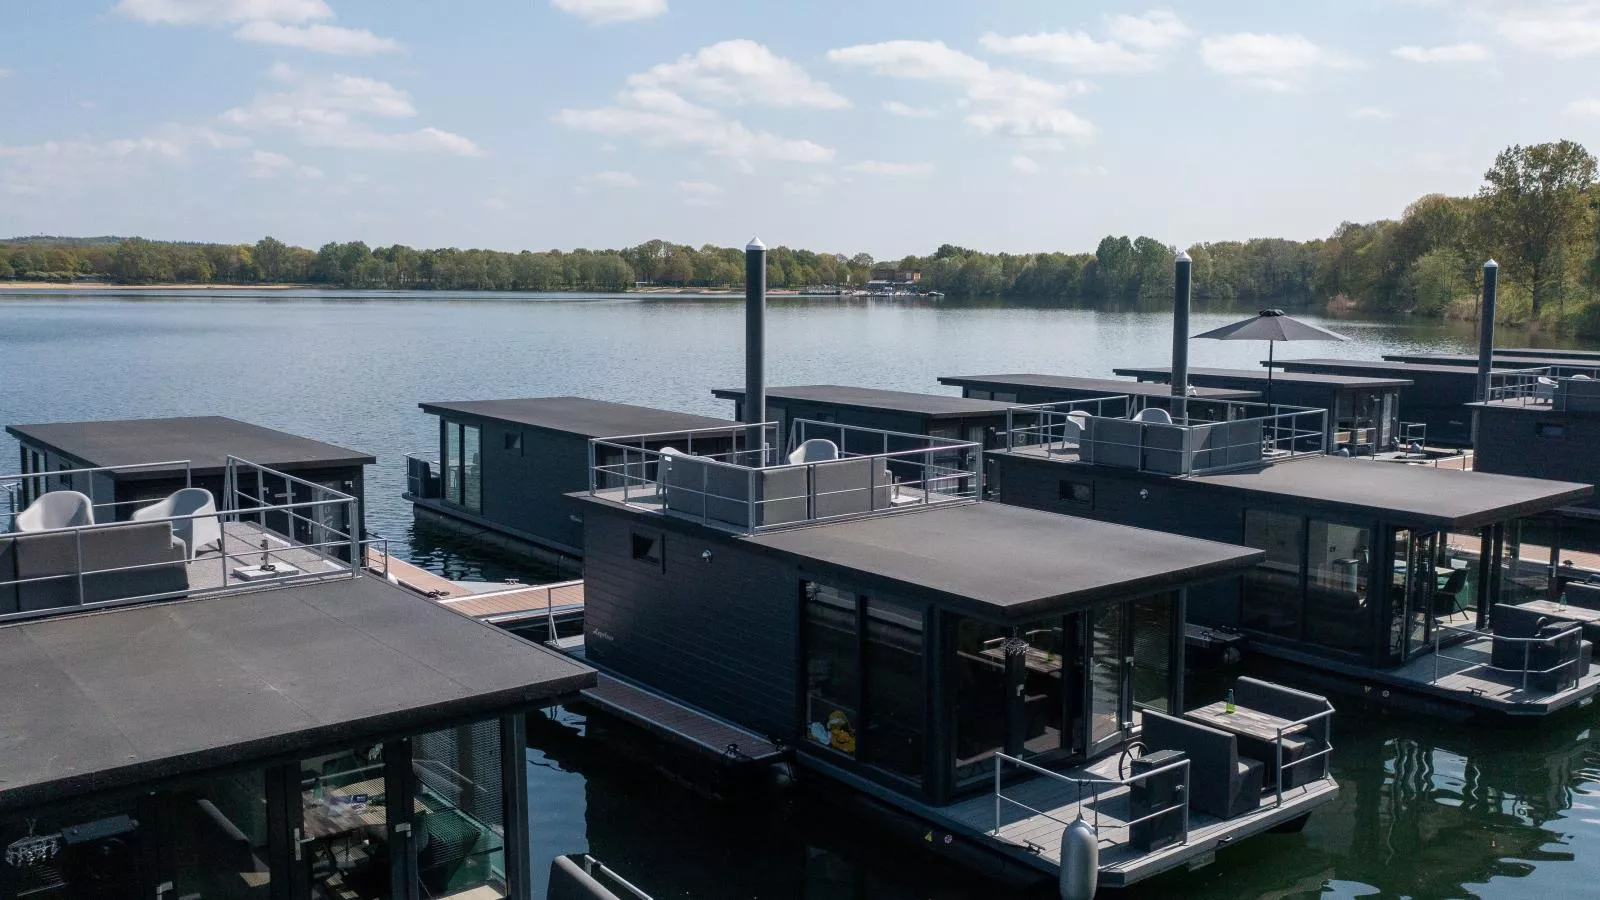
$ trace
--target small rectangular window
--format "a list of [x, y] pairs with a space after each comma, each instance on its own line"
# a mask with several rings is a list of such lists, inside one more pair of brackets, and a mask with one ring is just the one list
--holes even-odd
[[1537, 426], [1537, 434], [1541, 437], [1549, 437], [1560, 438], [1565, 436], [1565, 429], [1564, 425], [1555, 423], [1539, 423]]
[[966, 397], [970, 399], [989, 400], [993, 397], [991, 391], [968, 388], [966, 392]]
[[516, 432], [507, 432], [504, 436], [504, 449], [510, 452], [521, 453], [523, 449], [523, 434], [520, 431]]
[[1059, 484], [1059, 491], [1060, 499], [1066, 501], [1087, 506], [1092, 505], [1094, 496], [1092, 484], [1066, 480], [1062, 480]]
[[632, 557], [636, 560], [664, 569], [664, 556], [662, 550], [663, 538], [659, 535], [649, 535], [635, 532], [631, 535]]
[[1019, 399], [1017, 393], [1013, 392], [1008, 392], [994, 391], [992, 397], [995, 402], [1014, 403]]

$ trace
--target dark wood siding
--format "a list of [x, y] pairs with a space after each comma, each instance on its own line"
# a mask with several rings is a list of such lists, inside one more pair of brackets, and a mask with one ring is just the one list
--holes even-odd
[[[587, 653], [599, 665], [764, 734], [792, 739], [797, 730], [799, 583], [803, 575], [798, 567], [740, 547], [736, 539], [690, 530], [677, 530], [659, 519], [588, 504], [584, 508], [586, 556], [585, 628]], [[663, 563], [653, 564], [633, 557], [633, 535], [662, 537]], [[701, 557], [707, 549], [714, 554], [709, 562]]]
[[[1600, 415], [1534, 411], [1524, 408], [1505, 409], [1488, 406], [1476, 408], [1480, 420], [1473, 468], [1483, 472], [1594, 484], [1600, 484]], [[1582, 505], [1600, 508], [1600, 498], [1590, 496]]]

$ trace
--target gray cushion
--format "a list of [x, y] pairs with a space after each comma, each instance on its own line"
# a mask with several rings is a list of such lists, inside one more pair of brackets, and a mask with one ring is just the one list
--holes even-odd
[[1239, 759], [1235, 735], [1197, 723], [1146, 710], [1142, 714], [1141, 742], [1150, 750], [1180, 750], [1190, 759], [1190, 805], [1193, 810], [1224, 819], [1231, 818], [1259, 807], [1263, 770], [1261, 763]]
[[73, 533], [21, 534], [12, 537], [17, 579], [43, 579], [17, 585], [18, 610], [34, 611], [75, 605], [80, 602], [80, 580], [82, 587], [81, 602], [95, 602], [185, 591], [188, 587], [184, 546], [174, 539], [170, 523], [160, 521], [145, 523], [127, 523]]

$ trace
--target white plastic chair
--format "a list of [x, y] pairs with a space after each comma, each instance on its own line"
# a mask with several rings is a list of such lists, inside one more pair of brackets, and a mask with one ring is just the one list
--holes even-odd
[[1590, 376], [1583, 374], [1578, 374], [1571, 376], [1571, 380], [1593, 380]]
[[1157, 407], [1147, 407], [1139, 412], [1134, 418], [1135, 421], [1162, 424], [1172, 424], [1173, 420], [1167, 410]]
[[191, 560], [198, 554], [200, 547], [221, 541], [222, 534], [213, 496], [207, 489], [190, 487], [178, 490], [165, 499], [136, 510], [131, 517], [133, 521], [149, 521], [184, 516], [201, 516], [201, 518], [178, 519], [172, 522], [173, 535], [185, 541], [188, 556]]
[[94, 521], [92, 500], [80, 492], [68, 490], [57, 490], [43, 494], [16, 516], [13, 525], [14, 531], [27, 532], [93, 525]]
[[788, 459], [789, 464], [797, 464], [836, 460], [840, 458], [837, 445], [833, 442], [825, 439], [809, 439], [804, 442], [794, 451], [789, 454]]

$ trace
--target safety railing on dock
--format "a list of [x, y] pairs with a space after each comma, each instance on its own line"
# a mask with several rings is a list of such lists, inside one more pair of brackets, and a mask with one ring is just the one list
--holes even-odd
[[0, 476], [0, 488], [8, 497], [4, 506], [6, 514], [0, 533], [13, 530], [16, 516], [42, 494], [56, 490], [75, 490], [87, 496], [96, 519], [115, 519], [121, 511], [148, 505], [152, 500], [115, 501], [115, 483], [111, 476], [136, 474], [142, 471], [168, 471], [181, 466], [185, 488], [193, 485], [191, 460], [167, 461], [35, 472]]
[[1585, 367], [1565, 365], [1531, 367], [1517, 370], [1492, 372], [1489, 379], [1488, 398], [1489, 402], [1505, 402], [1520, 405], [1547, 406], [1556, 411], [1600, 411], [1600, 367]]
[[417, 499], [439, 499], [443, 493], [441, 483], [442, 471], [437, 460], [420, 454], [407, 453], [404, 457], [406, 464], [406, 493]]
[[[1527, 693], [1530, 677], [1553, 675], [1565, 669], [1575, 669], [1581, 656], [1560, 659], [1552, 666], [1541, 669], [1532, 668], [1533, 654], [1538, 647], [1558, 648], [1562, 643], [1578, 649], [1583, 627], [1577, 622], [1555, 634], [1536, 637], [1522, 637], [1498, 634], [1491, 630], [1451, 625], [1435, 621], [1433, 644], [1434, 666], [1432, 682], [1436, 684], [1441, 679], [1440, 660], [1462, 663], [1476, 670], [1488, 670], [1521, 677], [1520, 690]], [[1521, 648], [1522, 664], [1520, 669], [1493, 665], [1493, 655], [1491, 642], [1491, 663], [1485, 663], [1480, 660], [1446, 655], [1443, 648], [1470, 641], [1475, 638], [1516, 645]], [[1442, 641], [1445, 630], [1461, 636], [1462, 640], [1447, 645]]]
[[[1284, 786], [1287, 780], [1286, 771], [1332, 755], [1334, 749], [1331, 740], [1331, 723], [1334, 710], [1330, 703], [1324, 710], [1276, 727], [1276, 737], [1273, 742], [1276, 768], [1275, 791], [1275, 805], [1282, 806]], [[1286, 738], [1310, 730], [1314, 723], [1320, 722], [1322, 726], [1319, 741], [1323, 748], [1285, 763]]]
[[[32, 485], [24, 488], [41, 511], [20, 524], [15, 515], [5, 538], [8, 567], [0, 581], [0, 621], [44, 617], [68, 612], [359, 575], [362, 566], [359, 500], [343, 492], [235, 457], [226, 458], [220, 499], [190, 488], [165, 500], [93, 503], [88, 496], [58, 482], [34, 496]], [[84, 474], [177, 465], [162, 463], [71, 471]], [[0, 476], [0, 482], [14, 483], [39, 479], [39, 474]], [[178, 506], [179, 496], [198, 505]]]
[[1178, 795], [1180, 799], [1138, 818], [1131, 818], [1123, 823], [1131, 832], [1134, 826], [1176, 812], [1182, 813], [1178, 844], [1188, 843], [1190, 816], [1188, 799], [1191, 794], [1191, 761], [1186, 757], [1125, 778], [1076, 777], [1044, 768], [998, 751], [994, 756], [995, 825], [991, 834], [998, 836], [1003, 826], [1004, 810], [1006, 803], [1064, 826], [1072, 824], [1047, 811], [1037, 809], [1003, 793], [1004, 768], [1009, 765], [1070, 786], [1078, 790], [1080, 801], [1072, 806], [1081, 817], [1085, 811], [1085, 802], [1081, 799], [1084, 789], [1089, 791], [1088, 811], [1093, 813], [1092, 826], [1100, 833], [1100, 816], [1099, 803], [1102, 791], [1131, 787], [1139, 782], [1175, 771], [1182, 772], [1182, 787]]
[[778, 425], [769, 423], [596, 439], [590, 441], [590, 495], [743, 533], [906, 511], [931, 504], [974, 501], [982, 494], [981, 447], [978, 443], [799, 419], [790, 423], [792, 452], [782, 454], [777, 445]]
[[1325, 454], [1327, 447], [1327, 410], [1236, 401], [1196, 401], [1193, 408], [1205, 413], [1174, 416], [1163, 407], [1151, 406], [1143, 396], [1116, 396], [1007, 409], [1006, 450], [1031, 449], [1048, 457], [1061, 456], [1090, 463], [1166, 475], [1186, 476], [1227, 471], [1296, 457]]

